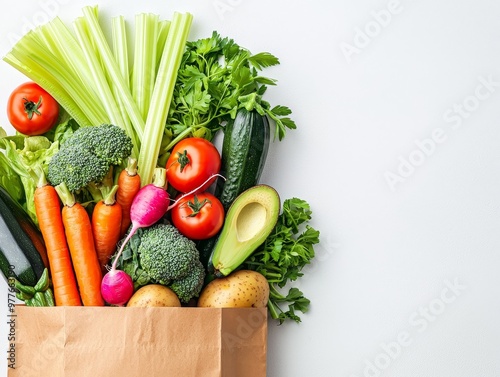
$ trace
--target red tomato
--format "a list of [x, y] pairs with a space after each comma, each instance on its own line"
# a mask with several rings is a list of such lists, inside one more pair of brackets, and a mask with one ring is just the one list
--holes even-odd
[[223, 225], [224, 219], [224, 209], [221, 202], [215, 196], [208, 192], [188, 195], [185, 198], [181, 199], [177, 205], [171, 210], [172, 221], [175, 227], [186, 237], [193, 240], [198, 240], [207, 239], [217, 234]]
[[170, 185], [178, 191], [185, 193], [193, 190], [202, 185], [198, 192], [204, 191], [215, 181], [215, 177], [203, 185], [212, 175], [219, 173], [221, 165], [221, 160], [219, 152], [215, 146], [206, 139], [191, 137], [182, 140], [175, 145], [166, 164], [167, 174], [167, 180]]
[[8, 118], [13, 127], [20, 133], [30, 136], [43, 134], [51, 129], [57, 123], [59, 112], [59, 105], [53, 97], [37, 84], [33, 82], [26, 82], [17, 87], [11, 94], [8, 100], [7, 111]]

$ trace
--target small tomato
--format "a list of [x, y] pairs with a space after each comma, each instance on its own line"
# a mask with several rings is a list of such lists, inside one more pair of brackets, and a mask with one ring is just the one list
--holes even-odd
[[172, 222], [175, 227], [186, 237], [193, 240], [198, 240], [207, 239], [216, 235], [222, 227], [224, 220], [224, 209], [219, 199], [209, 192], [188, 195], [179, 201], [179, 203], [171, 210]]
[[7, 115], [10, 122], [17, 131], [25, 135], [31, 136], [44, 134], [48, 131], [56, 124], [59, 114], [59, 104], [52, 96], [37, 84], [33, 82], [26, 82], [15, 88], [9, 97], [7, 107]]
[[[200, 186], [213, 175], [219, 173], [221, 166], [221, 159], [218, 149], [209, 141], [203, 138], [191, 137], [182, 140], [175, 145], [166, 164], [167, 174], [167, 180], [172, 187], [181, 192], [185, 193], [193, 190]], [[199, 192], [204, 191], [215, 181], [215, 177], [197, 191]]]

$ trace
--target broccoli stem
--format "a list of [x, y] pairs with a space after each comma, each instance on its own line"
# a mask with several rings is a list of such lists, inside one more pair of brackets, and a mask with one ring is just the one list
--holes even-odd
[[101, 196], [101, 200], [103, 200], [106, 205], [114, 205], [116, 201], [116, 193], [118, 189], [118, 185], [114, 185], [113, 172], [113, 166], [111, 166], [108, 172], [102, 181], [100, 185], [98, 185]]
[[99, 187], [93, 182], [90, 182], [86, 187], [86, 189], [90, 194], [94, 202], [97, 202], [102, 200], [103, 198], [102, 193]]

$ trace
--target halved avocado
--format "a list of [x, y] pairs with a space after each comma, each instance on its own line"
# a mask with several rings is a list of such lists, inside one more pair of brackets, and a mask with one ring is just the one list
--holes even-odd
[[268, 185], [261, 184], [252, 187], [243, 192], [236, 198], [227, 211], [224, 225], [214, 249], [212, 256], [212, 262], [215, 269], [215, 275], [219, 277], [227, 276], [239, 266], [262, 244], [272, 231], [277, 221], [280, 210], [280, 198], [276, 190]]

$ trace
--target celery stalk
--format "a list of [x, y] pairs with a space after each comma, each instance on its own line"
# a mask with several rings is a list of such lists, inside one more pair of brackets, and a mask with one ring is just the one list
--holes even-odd
[[30, 59], [23, 59], [22, 62], [16, 58], [13, 54], [8, 54], [2, 59], [31, 80], [37, 83], [51, 94], [57, 101], [78, 124], [83, 125], [90, 125], [93, 123], [89, 118], [91, 114], [84, 112], [79, 105], [76, 105], [68, 92], [63, 80], [60, 76], [56, 77], [52, 74], [52, 72], [39, 66], [35, 62]]
[[31, 79], [46, 89], [66, 110], [78, 123], [84, 126], [91, 125], [103, 116], [107, 117], [100, 104], [97, 106], [91, 101], [89, 93], [85, 86], [81, 84], [79, 78], [72, 75], [67, 66], [61, 60], [56, 58], [48, 49], [38, 43], [40, 39], [35, 38], [29, 34], [22, 38], [4, 58], [5, 61], [17, 69]]
[[192, 21], [192, 15], [189, 13], [179, 13], [175, 12], [173, 16], [163, 51], [151, 100], [151, 104], [147, 115], [138, 162], [141, 185], [143, 186], [150, 183], [156, 166], [160, 147], [167, 117], [172, 99], [178, 71], [185, 48]]
[[75, 20], [73, 25], [74, 25], [75, 34], [84, 54], [85, 60], [92, 74], [92, 81], [96, 86], [98, 96], [103, 104], [108, 115], [111, 123], [125, 129], [126, 124], [128, 124], [119, 110], [119, 107], [108, 84], [106, 75], [102, 69], [101, 63], [95, 53], [88, 31], [86, 20], [80, 17]]
[[69, 70], [75, 74], [80, 78], [82, 84], [91, 82], [91, 77], [89, 69], [83, 64], [84, 56], [79, 44], [70, 30], [61, 19], [57, 17], [40, 29], [40, 34], [43, 34], [46, 38], [51, 40], [54, 45], [53, 54], [60, 59], [60, 61], [67, 65]]
[[144, 127], [144, 122], [137, 105], [134, 101], [131, 93], [125, 79], [122, 75], [98, 21], [97, 16], [97, 7], [87, 6], [83, 8], [84, 19], [86, 20], [90, 39], [94, 42], [104, 68], [107, 74], [111, 85], [116, 86], [122, 102], [127, 112], [127, 114], [133, 127], [133, 131], [128, 132], [129, 136], [133, 139], [135, 146], [139, 146], [138, 140], [141, 140]]
[[[122, 16], [112, 17], [112, 48], [114, 57], [127, 86], [129, 87], [129, 79], [130, 75], [128, 46], [128, 42], [125, 18]], [[113, 86], [112, 88], [114, 96], [118, 104], [121, 113], [126, 114], [126, 107], [121, 97], [117, 86]], [[133, 153], [135, 157], [138, 156], [138, 148], [135, 147], [137, 140], [134, 143], [134, 148]], [[124, 129], [131, 129], [132, 126], [128, 117], [124, 120], [130, 123]]]
[[142, 13], [135, 16], [135, 36], [134, 47], [135, 45], [133, 68], [131, 84], [132, 92], [134, 99], [138, 106], [144, 120], [146, 119], [155, 80], [156, 74], [156, 44], [151, 41], [156, 41], [158, 37], [159, 21], [158, 15]]
[[123, 16], [112, 17], [112, 39], [113, 53], [120, 70], [127, 84], [129, 80], [130, 75], [129, 70], [129, 61], [128, 46], [125, 20]]
[[138, 18], [139, 30], [135, 36], [134, 67], [129, 66], [127, 31], [124, 18], [119, 16], [113, 20], [112, 50], [99, 23], [97, 6], [84, 6], [82, 16], [73, 22], [73, 33], [58, 17], [23, 36], [2, 59], [47, 90], [80, 126], [85, 126], [112, 123], [124, 128], [132, 139], [143, 186], [151, 181], [154, 169], [158, 162], [158, 155], [180, 65], [192, 22], [192, 14], [174, 13], [171, 21], [160, 21], [157, 15], [146, 14]]
[[[47, 44], [53, 46], [51, 51], [60, 62], [66, 66], [66, 70], [80, 80], [78, 85], [87, 91], [87, 98], [95, 97], [100, 90], [97, 86], [92, 72], [87, 64], [85, 64], [86, 60], [84, 52], [74, 35], [66, 25], [59, 18], [55, 18], [54, 20], [48, 23], [43, 27], [38, 30], [37, 34], [44, 37]], [[110, 119], [107, 115], [108, 111], [101, 101], [99, 103], [100, 114], [94, 118], [93, 124], [99, 124], [106, 122]]]
[[170, 20], [161, 20], [159, 23], [159, 30], [157, 44], [156, 65], [156, 74], [159, 67], [159, 64], [161, 60], [163, 49], [165, 45], [166, 40], [170, 28], [171, 22]]

